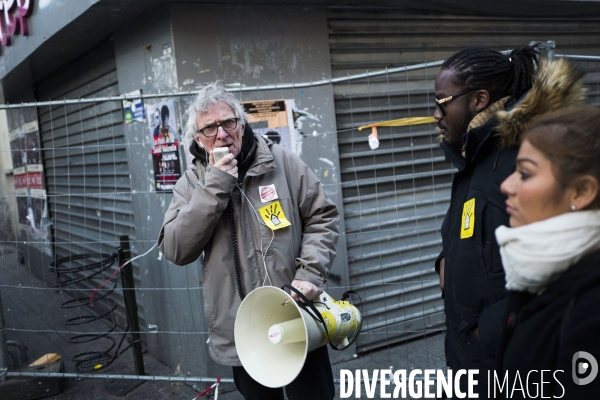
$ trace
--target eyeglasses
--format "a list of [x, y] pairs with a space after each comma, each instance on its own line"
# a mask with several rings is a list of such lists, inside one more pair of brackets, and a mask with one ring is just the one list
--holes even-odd
[[434, 98], [437, 111], [438, 109], [442, 116], [445, 116], [446, 114], [445, 110], [442, 104], [446, 103], [459, 97], [469, 93], [476, 90], [478, 90], [474, 88], [472, 88], [447, 97], [439, 100]]
[[197, 133], [200, 133], [209, 138], [216, 136], [218, 131], [218, 128], [221, 127], [228, 133], [235, 129], [238, 123], [238, 118], [232, 118], [224, 120], [217, 124], [209, 125], [197, 130]]

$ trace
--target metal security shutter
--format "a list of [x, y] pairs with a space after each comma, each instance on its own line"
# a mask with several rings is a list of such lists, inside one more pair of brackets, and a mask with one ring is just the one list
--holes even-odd
[[[134, 228], [132, 205], [132, 194], [123, 125], [121, 102], [103, 102], [39, 107], [38, 111], [50, 216], [53, 223], [53, 235], [56, 258], [85, 253], [114, 253], [119, 243], [119, 236], [127, 234], [134, 241]], [[107, 40], [93, 50], [36, 84], [36, 98], [40, 101], [102, 97], [119, 95], [113, 41]], [[82, 287], [96, 286], [97, 282], [81, 282]], [[120, 306], [118, 314], [123, 315]]]
[[[357, 127], [375, 122], [408, 117], [433, 115], [433, 85], [439, 67], [338, 84], [334, 88], [351, 286], [361, 292], [364, 327], [357, 344], [360, 352], [420, 336], [443, 328], [444, 316], [437, 275], [433, 269], [433, 263], [441, 249], [440, 228], [449, 203], [453, 171], [435, 140], [437, 133], [433, 124], [378, 129], [380, 145], [375, 151], [369, 148], [367, 139], [370, 130], [357, 131]], [[479, 45], [503, 50], [535, 40], [555, 40], [558, 54], [598, 55], [600, 42], [600, 25], [597, 19], [582, 20], [544, 19], [514, 19], [406, 14], [389, 9], [350, 9], [332, 7], [327, 10], [333, 76], [337, 77], [371, 71], [442, 60], [465, 47]], [[598, 98], [598, 63], [587, 63], [588, 78], [592, 87], [591, 96]]]

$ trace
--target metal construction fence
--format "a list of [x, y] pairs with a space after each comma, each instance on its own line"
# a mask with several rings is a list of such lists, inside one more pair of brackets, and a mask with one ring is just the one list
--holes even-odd
[[[171, 198], [169, 191], [157, 191], [155, 183], [162, 175], [177, 175], [173, 160], [185, 168], [185, 149], [177, 144], [172, 160], [157, 159], [151, 154], [154, 111], [162, 104], [172, 108], [176, 125], [168, 135], [181, 135], [185, 122], [183, 112], [196, 92], [117, 95], [113, 81], [72, 93], [69, 99], [0, 105], [7, 112], [11, 148], [0, 155], [12, 159], [14, 187], [0, 187], [0, 296], [0, 310], [4, 311], [0, 333], [0, 373], [4, 378], [34, 376], [97, 379], [150, 380], [195, 383], [215, 382], [219, 372], [209, 364], [205, 343], [209, 334], [202, 312], [202, 281], [200, 264], [184, 269], [168, 266], [154, 246], [162, 218]], [[412, 368], [444, 368], [443, 343], [443, 307], [432, 263], [441, 248], [440, 227], [449, 202], [453, 169], [439, 149], [434, 124], [378, 128], [379, 148], [369, 147], [370, 128], [358, 131], [361, 126], [400, 117], [433, 116], [433, 83], [442, 61], [438, 61], [308, 82], [229, 88], [243, 100], [246, 92], [264, 99], [285, 99], [289, 90], [310, 90], [320, 87], [331, 87], [335, 100], [336, 131], [313, 130], [312, 139], [324, 144], [326, 135], [336, 137], [340, 166], [323, 156], [315, 169], [330, 179], [324, 183], [328, 194], [343, 202], [344, 271], [335, 271], [327, 290], [353, 289], [360, 293], [365, 326], [353, 360], [340, 360], [336, 368], [371, 365]], [[133, 373], [108, 373], [102, 372], [129, 346], [133, 352], [140, 342], [177, 373], [168, 375]], [[14, 368], [48, 348], [62, 348], [66, 371], [14, 372]], [[554, 55], [569, 58], [585, 73], [590, 103], [600, 105], [600, 56]], [[123, 103], [146, 101], [146, 123], [124, 125]], [[124, 289], [116, 272], [133, 255], [131, 285]], [[319, 117], [295, 109], [308, 128], [319, 127]], [[124, 298], [128, 291], [134, 293], [132, 310]], [[139, 329], [131, 324], [131, 314], [139, 314]], [[310, 135], [307, 128], [296, 139]], [[31, 350], [23, 354], [21, 342]], [[191, 369], [185, 366], [204, 359]]]

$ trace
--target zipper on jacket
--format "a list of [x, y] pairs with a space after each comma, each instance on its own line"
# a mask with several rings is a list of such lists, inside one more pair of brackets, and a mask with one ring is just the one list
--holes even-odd
[[495, 171], [497, 166], [497, 164], [501, 150], [499, 147], [498, 150], [493, 166], [493, 171]]

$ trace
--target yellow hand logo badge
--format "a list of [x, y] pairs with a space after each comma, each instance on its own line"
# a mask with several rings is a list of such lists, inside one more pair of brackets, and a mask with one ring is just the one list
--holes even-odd
[[461, 231], [460, 235], [461, 239], [469, 238], [473, 236], [475, 223], [475, 217], [474, 213], [475, 209], [475, 198], [473, 198], [464, 203], [462, 217]]
[[259, 209], [258, 211], [266, 225], [271, 229], [274, 230], [280, 229], [291, 225], [284, 213], [282, 209], [279, 200], [275, 202], [270, 204]]

